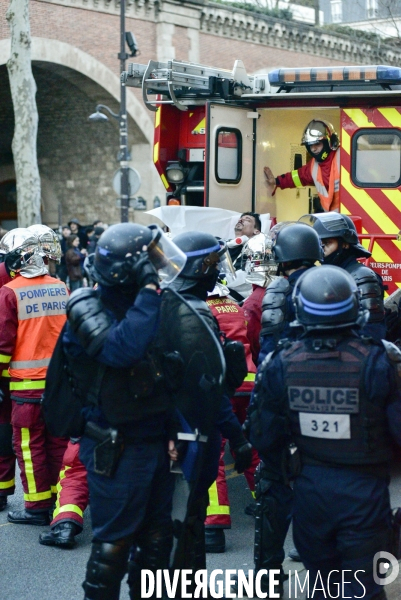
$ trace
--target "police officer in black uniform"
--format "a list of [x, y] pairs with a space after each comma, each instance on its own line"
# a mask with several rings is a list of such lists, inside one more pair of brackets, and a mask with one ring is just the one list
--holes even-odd
[[282, 341], [275, 352], [264, 360], [258, 373], [251, 416], [250, 439], [263, 458], [294, 441], [302, 462], [294, 486], [293, 534], [295, 543], [309, 575], [310, 593], [318, 577], [314, 599], [333, 597], [342, 588], [344, 597], [384, 600], [386, 596], [373, 571], [375, 553], [389, 550], [391, 514], [388, 489], [391, 435], [401, 444], [401, 352], [390, 342], [376, 342], [359, 334], [359, 329], [367, 320], [369, 313], [360, 307], [358, 289], [354, 279], [342, 269], [334, 266], [324, 266], [307, 271], [299, 280], [293, 294], [297, 321], [306, 331], [298, 341]]
[[[169, 469], [169, 451], [174, 452], [173, 436], [169, 430], [172, 411], [170, 396], [154, 365], [151, 349], [157, 334], [162, 299], [158, 292], [159, 280], [150, 249], [155, 243], [154, 230], [134, 223], [113, 225], [102, 234], [97, 246], [92, 273], [99, 286], [97, 290], [84, 288], [71, 295], [67, 308], [68, 325], [64, 335], [64, 345], [75, 393], [81, 399], [86, 424], [80, 443], [80, 458], [87, 470], [90, 495], [93, 541], [84, 584], [85, 600], [118, 600], [121, 581], [127, 571], [130, 546], [141, 548], [141, 568], [154, 569], [168, 568], [173, 539], [171, 513], [174, 481]], [[137, 600], [141, 597], [134, 574], [129, 573], [130, 598]]]
[[[205, 541], [204, 523], [208, 501], [208, 489], [217, 478], [221, 443], [221, 435], [228, 440], [235, 457], [235, 469], [240, 473], [250, 466], [252, 459], [252, 448], [242, 432], [241, 425], [233, 412], [229, 398], [241, 383], [247, 371], [244, 353], [240, 368], [230, 360], [230, 356], [225, 352], [227, 369], [226, 380], [226, 391], [222, 398], [213, 432], [210, 436], [204, 449], [202, 464], [193, 493], [195, 500], [190, 508], [190, 518], [187, 524], [195, 543], [195, 552], [184, 557], [178, 563], [180, 568], [189, 568], [194, 570], [206, 568]], [[227, 246], [224, 242], [207, 233], [193, 231], [180, 234], [174, 238], [174, 242], [187, 256], [186, 264], [180, 274], [169, 286], [182, 295], [205, 320], [216, 336], [220, 338], [218, 324], [206, 302], [208, 292], [214, 289], [220, 271], [224, 272], [231, 261], [227, 257]], [[243, 365], [243, 375], [241, 381], [235, 380]], [[241, 345], [240, 341], [235, 343]]]
[[273, 257], [278, 264], [277, 275], [284, 275], [273, 280], [266, 289], [262, 304], [261, 335], [261, 350], [258, 363], [262, 361], [267, 354], [275, 349], [279, 340], [283, 338], [295, 337], [297, 333], [294, 329], [290, 328], [290, 324], [294, 319], [295, 315], [291, 299], [291, 295], [297, 280], [305, 270], [314, 266], [315, 262], [323, 259], [322, 250], [318, 235], [315, 235], [301, 223], [283, 223], [276, 226], [277, 232], [273, 241], [272, 251]]
[[359, 243], [357, 232], [354, 223], [350, 217], [336, 212], [328, 212], [302, 216], [299, 222], [305, 222], [312, 225], [322, 241], [324, 255], [323, 264], [339, 266], [347, 271], [354, 279], [360, 291], [362, 306], [369, 311], [369, 319], [364, 330], [364, 335], [369, 335], [378, 341], [386, 337], [386, 330], [385, 311], [383, 302], [384, 288], [380, 276], [371, 269], [360, 263], [357, 259], [361, 258], [365, 259], [370, 257], [371, 253]]
[[[297, 280], [318, 261], [322, 259], [322, 250], [318, 235], [309, 227], [302, 223], [283, 223], [277, 225], [273, 235], [272, 255], [278, 264], [278, 273], [285, 276], [273, 280], [267, 288], [262, 303], [262, 317], [260, 363], [266, 355], [274, 351], [282, 338], [295, 339], [301, 330], [290, 327], [295, 318], [291, 295]], [[292, 500], [293, 495], [287, 470], [287, 449], [277, 448], [263, 457], [255, 474], [256, 490], [255, 541], [254, 556], [256, 572], [262, 569], [280, 569], [282, 574], [280, 590], [282, 594], [284, 577], [281, 565], [285, 556], [283, 547], [291, 520]], [[262, 576], [262, 587], [264, 591], [269, 591], [268, 577]]]

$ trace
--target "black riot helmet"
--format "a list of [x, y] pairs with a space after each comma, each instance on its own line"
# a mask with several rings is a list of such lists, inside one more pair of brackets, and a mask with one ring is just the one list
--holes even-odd
[[226, 243], [207, 233], [196, 231], [192, 231], [182, 233], [174, 237], [174, 242], [184, 253], [187, 258], [185, 266], [179, 275], [171, 285], [176, 291], [181, 292], [197, 287], [207, 292], [214, 289], [220, 271], [227, 271], [228, 268], [231, 273], [235, 274], [227, 249]]
[[132, 223], [121, 223], [109, 227], [100, 237], [97, 245], [93, 262], [93, 279], [104, 286], [125, 285], [129, 285], [135, 282], [134, 270], [132, 266], [139, 256], [144, 246], [148, 246], [152, 239], [152, 235], [151, 231], [148, 227]]
[[368, 318], [368, 311], [363, 311], [359, 299], [359, 292], [354, 279], [344, 269], [331, 265], [324, 265], [317, 268], [307, 270], [298, 280], [294, 289], [292, 298], [295, 308], [296, 322], [302, 325], [307, 330], [320, 330], [350, 327], [354, 325], [363, 326]]
[[322, 249], [319, 237], [313, 229], [302, 223], [289, 223], [278, 231], [277, 235], [273, 243], [272, 252], [277, 263], [286, 263], [313, 264], [317, 261], [322, 261]]
[[332, 211], [332, 212], [321, 213], [305, 215], [300, 218], [299, 222], [305, 223], [311, 226], [318, 234], [321, 240], [332, 238], [339, 238], [346, 243], [350, 245], [352, 253], [356, 258], [361, 257], [367, 258], [371, 256], [371, 253], [359, 243], [358, 237], [354, 222], [349, 216]]
[[135, 286], [135, 266], [145, 248], [149, 259], [162, 277], [168, 282], [172, 281], [180, 272], [185, 265], [186, 257], [173, 242], [166, 237], [157, 225], [145, 226], [133, 223], [121, 223], [109, 227], [100, 237], [96, 249], [93, 263], [90, 267], [93, 279], [104, 286]]

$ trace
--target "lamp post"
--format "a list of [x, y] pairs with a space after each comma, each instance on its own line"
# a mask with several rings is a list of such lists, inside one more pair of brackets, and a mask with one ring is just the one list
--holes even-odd
[[[128, 161], [130, 160], [128, 148], [128, 129], [126, 103], [126, 88], [121, 80], [120, 87], [120, 109], [118, 114], [114, 113], [110, 108], [105, 105], [99, 104], [96, 107], [96, 112], [88, 118], [92, 121], [107, 121], [108, 117], [103, 113], [100, 112], [101, 109], [105, 110], [113, 117], [119, 120], [119, 145], [118, 160], [120, 164], [121, 184], [120, 200], [121, 214], [120, 219], [122, 223], [128, 222], [128, 213], [130, 194], [129, 171]], [[118, 55], [120, 62], [120, 73], [126, 70], [126, 60], [136, 55], [138, 51], [134, 35], [130, 32], [125, 32], [125, 12], [126, 0], [120, 0], [120, 51]], [[126, 51], [126, 42], [131, 52], [129, 55]]]
[[[120, 77], [120, 104], [119, 123], [120, 145], [119, 155], [121, 175], [121, 193], [120, 197], [121, 207], [121, 223], [128, 222], [128, 213], [130, 193], [128, 162], [128, 131], [127, 122], [126, 99], [126, 88]], [[126, 60], [130, 57], [126, 51], [125, 46], [126, 42], [125, 27], [125, 0], [120, 0], [120, 52], [118, 56], [120, 60], [120, 74], [126, 70]]]

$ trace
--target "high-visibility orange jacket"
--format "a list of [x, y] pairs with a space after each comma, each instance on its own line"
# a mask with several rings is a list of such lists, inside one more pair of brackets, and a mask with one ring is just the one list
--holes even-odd
[[66, 320], [66, 305], [68, 297], [68, 292], [64, 283], [46, 275], [29, 279], [19, 276], [3, 286], [0, 291], [0, 330], [2, 334], [0, 338], [0, 362], [8, 366], [8, 370], [11, 377], [10, 388], [12, 394], [16, 396], [38, 398], [44, 390], [47, 367], [60, 332]]

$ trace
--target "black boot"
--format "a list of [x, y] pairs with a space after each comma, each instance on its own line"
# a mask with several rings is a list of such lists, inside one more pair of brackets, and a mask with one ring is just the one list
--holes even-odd
[[56, 546], [61, 548], [70, 549], [76, 545], [75, 536], [83, 530], [73, 521], [64, 521], [58, 523], [48, 532], [43, 532], [39, 537], [39, 543], [43, 545], [52, 546]]
[[1, 497], [0, 495], [0, 512], [4, 510], [6, 508], [7, 504], [7, 496], [2, 495]]
[[225, 536], [224, 529], [220, 528], [211, 528], [207, 527], [205, 530], [205, 549], [206, 553], [225, 553]]
[[43, 526], [49, 525], [50, 521], [48, 511], [32, 511], [25, 509], [26, 510], [13, 511], [8, 513], [8, 520], [10, 523]]

